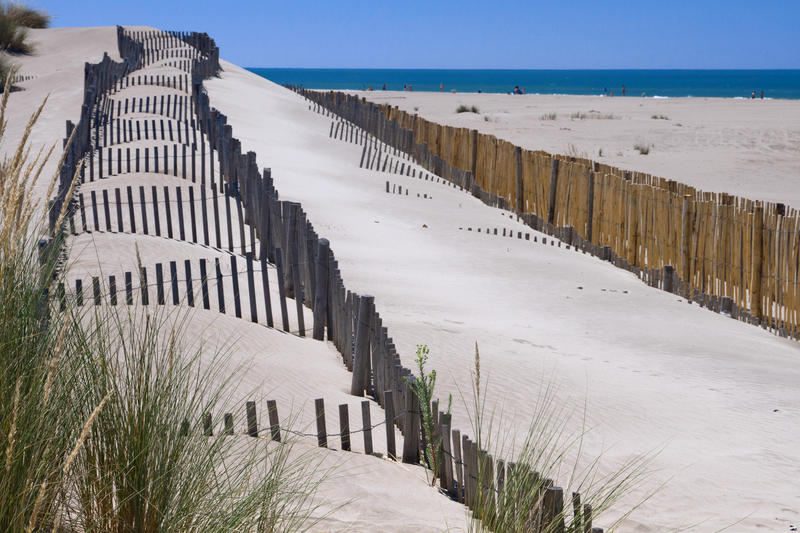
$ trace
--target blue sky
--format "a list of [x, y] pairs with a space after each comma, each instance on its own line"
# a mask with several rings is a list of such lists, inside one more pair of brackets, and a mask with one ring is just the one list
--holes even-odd
[[757, 68], [800, 68], [800, 0], [693, 0], [580, 0], [520, 1], [464, 0], [457, 2], [407, 0], [400, 2], [339, 0], [312, 2], [297, 1], [151, 0], [34, 0], [30, 3], [54, 14], [54, 27], [141, 24], [167, 29], [207, 31], [219, 44], [223, 58], [246, 67], [411, 68]]

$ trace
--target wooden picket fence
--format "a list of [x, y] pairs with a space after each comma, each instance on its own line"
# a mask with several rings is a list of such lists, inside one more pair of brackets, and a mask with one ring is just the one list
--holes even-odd
[[800, 339], [800, 220], [797, 210], [778, 203], [760, 202], [724, 193], [707, 193], [682, 183], [639, 172], [627, 171], [589, 160], [524, 149], [476, 130], [440, 125], [386, 104], [379, 105], [345, 93], [311, 91], [293, 87], [317, 108], [323, 108], [372, 134], [381, 141], [408, 154], [421, 166], [467, 189], [484, 202], [516, 212], [531, 227], [562, 238], [639, 275], [653, 285], [676, 292], [713, 310], [729, 312], [733, 317], [768, 328], [782, 336]]
[[[483, 513], [485, 522], [499, 522], [502, 513], [513, 513], [525, 519], [521, 521], [525, 531], [537, 532], [542, 531], [585, 533], [602, 533], [602, 528], [593, 527], [593, 506], [588, 503], [581, 503], [581, 494], [573, 492], [569, 503], [572, 511], [570, 520], [565, 519], [564, 496], [562, 488], [553, 486], [551, 480], [537, 479], [538, 473], [526, 470], [524, 466], [493, 459], [474, 442], [457, 430], [450, 430], [451, 415], [438, 410], [438, 401], [432, 404], [436, 439], [442, 439], [438, 451], [440, 458], [438, 471], [432, 474], [439, 479], [443, 491], [475, 512]], [[243, 435], [254, 438], [268, 439], [276, 443], [287, 442], [288, 438], [316, 438], [318, 448], [329, 448], [339, 440], [339, 451], [353, 451], [353, 441], [361, 434], [364, 454], [396, 460], [401, 458], [397, 450], [394, 425], [397, 420], [405, 420], [407, 424], [419, 423], [419, 406], [413, 403], [397, 414], [389, 402], [383, 420], [373, 424], [371, 418], [371, 401], [365, 400], [360, 403], [361, 427], [350, 423], [350, 407], [347, 403], [338, 405], [339, 432], [328, 433], [324, 398], [316, 398], [314, 402], [315, 433], [309, 433], [281, 425], [277, 401], [266, 400], [268, 419], [267, 425], [260, 425], [256, 401], [246, 401], [244, 412], [244, 427], [237, 431], [234, 413], [227, 412], [222, 415], [222, 429], [215, 434], [226, 436]], [[185, 436], [201, 434], [205, 437], [212, 437], [219, 426], [210, 413], [203, 413], [194, 427], [188, 420], [182, 422], [179, 434]], [[515, 477], [527, 479], [527, 486], [538, 492], [529, 508], [523, 508], [510, 488], [515, 486]], [[373, 430], [386, 430], [386, 454], [378, 453], [373, 446]], [[403, 463], [418, 462], [419, 456], [409, 457], [415, 448], [404, 443], [402, 454]], [[393, 396], [393, 391], [383, 391], [388, 403]]]

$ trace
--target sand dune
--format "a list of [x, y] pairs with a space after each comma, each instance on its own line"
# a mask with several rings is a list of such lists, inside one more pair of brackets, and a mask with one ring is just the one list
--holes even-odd
[[[205, 81], [212, 105], [226, 114], [244, 151], [255, 150], [260, 167], [270, 167], [282, 198], [301, 202], [318, 233], [330, 239], [349, 289], [373, 295], [406, 366], [411, 366], [416, 343], [428, 343], [440, 378], [439, 397], [454, 396], [454, 427], [472, 433], [461, 395], [468, 396], [475, 340], [481, 345], [483, 377], [489, 381], [489, 406], [504, 410], [505, 427], [518, 432], [527, 426], [531, 408], [542, 387], [556, 382], [558, 403], [574, 413], [569, 428], [581, 428], [584, 404], [589, 428], [583, 460], [604, 451], [604, 472], [639, 454], [661, 450], [652, 460], [656, 471], [644, 491], [664, 481], [668, 483], [629, 520], [624, 531], [659, 531], [696, 524], [695, 531], [713, 531], [743, 519], [734, 529], [781, 528], [800, 519], [797, 407], [800, 403], [797, 343], [696, 307], [673, 295], [648, 288], [632, 276], [597, 259], [552, 244], [508, 216], [445, 184], [358, 168], [362, 147], [329, 138], [330, 120], [309, 110], [301, 97], [225, 61], [221, 78]], [[750, 115], [725, 127], [721, 116], [729, 106], [776, 106], [774, 113], [792, 118], [793, 108], [786, 103], [722, 101], [681, 105], [658, 101], [645, 111], [626, 111], [640, 99], [575, 101], [559, 97], [525, 97], [516, 101], [543, 99], [542, 106], [520, 114], [511, 109], [489, 125], [514, 130], [533, 147], [557, 151], [570, 142], [585, 151], [600, 149], [576, 134], [608, 136], [608, 153], [624, 152], [613, 163], [681, 178], [678, 169], [634, 165], [691, 159], [717, 171], [715, 184], [743, 164], [713, 160], [707, 150], [724, 142], [675, 140], [677, 147], [661, 159], [655, 157], [679, 121], [702, 131], [699, 109], [709, 110], [709, 128], [744, 132], [734, 141], [746, 149]], [[238, 392], [277, 401], [283, 417], [294, 413], [301, 428], [313, 424], [313, 398], [326, 398], [329, 428], [339, 424], [334, 406], [347, 402], [353, 419], [362, 399], [348, 395], [349, 375], [333, 347], [215, 312], [194, 309], [189, 316], [189, 333], [214, 345], [232, 346], [233, 364], [248, 368]], [[323, 531], [440, 531], [461, 529], [467, 523], [463, 508], [426, 487], [423, 470], [356, 453], [322, 451], [326, 462], [339, 462], [341, 477], [326, 485], [319, 497], [327, 509], [342, 505], [321, 525]], [[36, 31], [41, 56], [22, 60], [24, 73], [38, 76], [11, 97], [9, 127], [16, 129], [48, 91], [64, 92], [64, 101], [54, 99], [37, 132], [36, 143], [61, 142], [65, 119], [79, 115], [83, 61], [99, 61], [105, 48], [114, 56], [116, 46], [113, 28]], [[225, 252], [160, 238], [100, 231], [79, 236], [72, 241], [70, 276], [77, 277], [126, 270], [135, 265], [134, 243], [139, 245], [143, 263], [227, 256]], [[494, 120], [509, 102], [501, 96], [421, 95], [443, 112], [466, 98]], [[787, 141], [769, 141], [787, 161], [769, 167], [775, 174], [764, 190], [775, 195], [797, 163], [790, 146], [798, 134], [786, 120]], [[564, 110], [624, 114], [636, 118], [539, 121], [539, 114]], [[158, 177], [142, 172], [88, 185], [86, 189], [156, 184]], [[661, 132], [649, 157], [630, 154], [630, 140], [651, 127]], [[772, 154], [751, 146], [744, 157], [773, 160]], [[386, 194], [386, 182], [403, 187], [409, 195]], [[375, 432], [376, 450], [385, 450], [384, 437]], [[529, 136], [523, 123], [535, 121], [536, 136]], [[597, 520], [599, 526], [613, 521], [612, 513]], [[670, 120], [648, 118], [655, 113], [667, 114]], [[372, 409], [372, 420], [380, 420], [383, 411]], [[530, 233], [531, 240], [516, 238], [517, 232]], [[173, 188], [175, 178], [163, 178], [162, 183]], [[453, 115], [455, 120], [484, 120]], [[403, 105], [421, 105], [408, 98]]]
[[[491, 401], [504, 407], [515, 428], [525, 427], [529, 406], [544, 383], [558, 382], [560, 401], [579, 412], [586, 401], [591, 432], [586, 442], [590, 454], [605, 449], [611, 465], [635, 455], [664, 447], [654, 461], [660, 472], [654, 479], [675, 476], [627, 525], [634, 530], [651, 531], [703, 522], [699, 530], [712, 530], [745, 517], [747, 528], [797, 520], [798, 501], [791, 504], [798, 457], [791, 442], [797, 435], [790, 413], [796, 400], [794, 363], [798, 345], [690, 305], [680, 298], [646, 287], [632, 276], [598, 260], [548, 245], [476, 233], [477, 226], [531, 231], [466, 194], [435, 183], [359, 169], [360, 147], [329, 139], [330, 119], [308, 113], [307, 105], [282, 88], [226, 62], [221, 79], [207, 82], [212, 103], [227, 114], [247, 150], [256, 150], [260, 165], [271, 167], [281, 194], [302, 202], [317, 227], [330, 238], [347, 280], [356, 290], [373, 294], [407, 366], [411, 364], [416, 343], [427, 343], [433, 351], [432, 364], [440, 371], [441, 395], [467, 393], [475, 340], [482, 346], [482, 372], [489, 376]], [[433, 195], [430, 201], [384, 193], [387, 179], [412, 191]], [[463, 406], [456, 402], [453, 427], [470, 428]], [[732, 496], [730, 491], [742, 486], [757, 487], [740, 497]], [[764, 471], [773, 473], [765, 484]]]

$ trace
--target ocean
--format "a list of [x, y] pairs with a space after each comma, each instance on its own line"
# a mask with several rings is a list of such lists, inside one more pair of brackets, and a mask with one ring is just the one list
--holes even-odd
[[443, 91], [501, 93], [511, 93], [516, 85], [526, 93], [592, 95], [610, 94], [621, 95], [624, 84], [628, 96], [673, 97], [710, 97], [749, 98], [754, 90], [758, 98], [763, 90], [765, 98], [800, 99], [800, 70], [447, 70], [425, 69], [315, 69], [293, 68], [248, 68], [253, 72], [279, 84], [297, 84], [309, 89], [358, 90], [368, 89], [381, 90], [385, 84], [387, 90], [402, 90], [410, 85], [415, 91], [439, 91], [443, 85]]

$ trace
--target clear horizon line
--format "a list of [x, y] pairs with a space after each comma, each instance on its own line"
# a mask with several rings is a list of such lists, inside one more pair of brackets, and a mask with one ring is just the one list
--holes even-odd
[[580, 68], [501, 68], [481, 68], [477, 67], [463, 68], [418, 67], [294, 67], [272, 66], [246, 66], [242, 68], [251, 69], [259, 68], [268, 69], [301, 70], [416, 70], [461, 71], [800, 71], [800, 67], [784, 68], [686, 68], [669, 68], [665, 67], [653, 68]]

